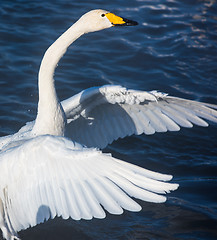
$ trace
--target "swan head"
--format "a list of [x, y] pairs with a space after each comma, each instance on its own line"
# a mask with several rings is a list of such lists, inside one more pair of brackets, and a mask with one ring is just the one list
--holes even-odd
[[85, 30], [84, 31], [85, 33], [97, 31], [101, 30], [115, 26], [133, 26], [138, 24], [137, 22], [120, 17], [112, 13], [105, 10], [97, 9], [99, 10], [93, 10], [88, 12], [81, 17], [78, 21], [80, 23], [84, 26]]

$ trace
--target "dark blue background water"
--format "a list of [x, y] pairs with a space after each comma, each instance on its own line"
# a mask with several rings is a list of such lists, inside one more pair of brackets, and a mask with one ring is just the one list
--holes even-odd
[[[107, 84], [120, 84], [129, 88], [144, 90], [159, 90], [176, 96], [208, 102], [217, 104], [217, 4], [215, 0], [186, 0], [178, 1], [174, 0], [100, 1], [66, 1], [38, 0], [28, 1], [16, 0], [12, 1], [1, 0], [0, 9], [0, 136], [14, 133], [26, 122], [34, 119], [36, 114], [37, 100], [37, 73], [43, 53], [54, 40], [85, 12], [97, 8], [107, 9], [127, 18], [136, 20], [141, 24], [137, 27], [121, 28], [114, 28], [84, 36], [73, 45], [61, 61], [55, 75], [59, 98], [64, 99], [69, 97], [85, 88]], [[122, 159], [153, 170], [174, 175], [174, 182], [180, 183], [180, 188], [168, 196], [168, 201], [164, 204], [153, 204], [139, 201], [143, 208], [142, 212], [136, 213], [125, 212], [122, 216], [108, 215], [105, 220], [79, 221], [57, 219], [19, 233], [23, 240], [44, 239], [77, 239], [82, 240], [109, 239], [131, 240], [138, 239], [217, 239], [217, 124], [212, 124], [207, 128], [183, 129], [179, 132], [158, 134], [151, 136], [134, 136], [115, 142], [105, 150]]]

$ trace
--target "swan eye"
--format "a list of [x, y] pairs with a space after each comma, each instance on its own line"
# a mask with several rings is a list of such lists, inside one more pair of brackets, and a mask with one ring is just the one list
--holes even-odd
[[101, 17], [105, 17], [105, 14], [102, 14]]

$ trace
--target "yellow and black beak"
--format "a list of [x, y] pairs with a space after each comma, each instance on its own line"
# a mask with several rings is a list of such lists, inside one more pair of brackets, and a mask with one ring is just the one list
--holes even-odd
[[135, 21], [129, 20], [118, 16], [112, 13], [106, 13], [105, 15], [109, 20], [113, 26], [134, 26], [139, 24]]

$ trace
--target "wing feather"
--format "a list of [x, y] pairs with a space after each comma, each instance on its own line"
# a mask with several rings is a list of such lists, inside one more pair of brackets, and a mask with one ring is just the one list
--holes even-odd
[[10, 232], [17, 232], [30, 226], [34, 226], [56, 216], [61, 216], [65, 219], [70, 217], [77, 220], [81, 219], [102, 218], [106, 217], [104, 209], [113, 214], [121, 214], [124, 208], [131, 211], [138, 211], [142, 208], [130, 197], [133, 197], [152, 202], [164, 202], [166, 197], [158, 194], [163, 194], [177, 188], [178, 184], [171, 184], [163, 182], [171, 179], [171, 176], [157, 173], [123, 162], [114, 158], [108, 154], [104, 154], [98, 150], [84, 147], [62, 137], [50, 136], [38, 136], [25, 142], [21, 145], [10, 149], [1, 154], [0, 163], [0, 169], [3, 179], [0, 183], [0, 198], [4, 206], [5, 223]]
[[154, 111], [156, 114], [161, 120], [165, 124], [168, 131], [179, 131], [180, 129], [180, 128], [173, 120], [163, 113], [161, 109], [157, 107], [154, 110]]
[[201, 117], [210, 121], [217, 123], [217, 118], [216, 113], [217, 111], [214, 112], [214, 110], [210, 111], [212, 110], [206, 107], [202, 107], [204, 108], [200, 107], [202, 108], [198, 109], [194, 108], [194, 112], [199, 116], [197, 117]]
[[126, 192], [132, 197], [134, 197], [143, 200], [143, 201], [160, 203], [161, 202], [165, 202], [167, 198], [161, 195], [158, 195], [154, 193], [150, 192], [140, 188], [127, 179], [117, 174], [112, 174], [114, 175], [109, 176], [110, 179], [118, 184], [118, 186]]
[[91, 211], [92, 216], [96, 218], [100, 218], [100, 219], [105, 217], [105, 213], [97, 199], [93, 192], [89, 186], [88, 182], [87, 181], [83, 181], [81, 187], [82, 185], [83, 192], [85, 193], [84, 195], [86, 199], [86, 200], [89, 204]]
[[100, 180], [101, 182], [106, 188], [109, 194], [114, 197], [115, 201], [123, 208], [130, 211], [137, 211], [141, 210], [141, 208], [139, 204], [138, 204], [133, 200], [126, 194], [115, 184], [110, 180], [107, 178], [101, 178]]
[[110, 195], [107, 190], [101, 182], [101, 178], [97, 178], [99, 179], [92, 179], [89, 181], [94, 192], [94, 193], [97, 198], [99, 202], [106, 210], [112, 214], [122, 214], [123, 212], [123, 210], [114, 199], [113, 196]]
[[164, 114], [165, 114], [169, 117], [179, 125], [182, 127], [190, 128], [193, 127], [192, 123], [190, 122], [185, 118], [177, 111], [174, 109], [169, 105], [170, 106], [165, 105], [161, 105], [161, 108]]
[[139, 117], [141, 122], [143, 122], [143, 131], [146, 135], [150, 135], [155, 133], [155, 130], [151, 123], [149, 118], [146, 114], [146, 111], [141, 110], [143, 111], [139, 112], [138, 117]]
[[135, 131], [133, 132], [137, 135], [139, 135], [143, 133], [143, 122], [139, 120], [141, 119], [138, 118], [138, 114], [135, 110], [131, 110], [130, 115], [130, 116], [132, 119], [135, 126]]
[[148, 111], [145, 111], [146, 116], [150, 119], [150, 122], [153, 128], [156, 132], [166, 132], [167, 130], [167, 129], [164, 123], [159, 116], [160, 115], [156, 115], [155, 112], [148, 109], [146, 110]]
[[143, 133], [149, 135], [157, 132], [176, 131], [180, 131], [180, 126], [190, 128], [195, 124], [203, 127], [208, 126], [207, 120], [217, 123], [217, 106], [169, 96], [166, 94], [154, 91], [149, 92], [145, 92], [133, 90], [128, 90], [120, 86], [111, 85], [107, 86], [97, 87], [88, 89], [62, 102], [68, 121], [66, 132], [68, 137], [89, 147], [94, 147], [103, 148], [117, 139], [134, 134], [139, 135]]

